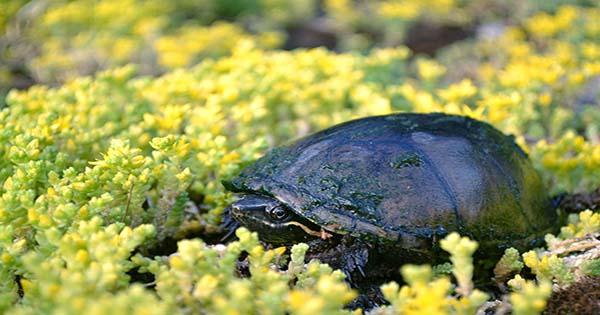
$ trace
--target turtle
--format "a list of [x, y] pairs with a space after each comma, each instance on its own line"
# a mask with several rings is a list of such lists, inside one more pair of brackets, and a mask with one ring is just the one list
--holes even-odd
[[349, 279], [387, 279], [404, 263], [435, 263], [446, 256], [438, 244], [444, 236], [454, 231], [478, 240], [480, 257], [497, 259], [508, 246], [522, 249], [537, 245], [546, 233], [557, 231], [558, 220], [542, 182], [527, 155], [515, 142], [514, 137], [504, 134], [487, 123], [467, 117], [440, 113], [397, 113], [381, 116], [373, 116], [345, 122], [273, 149], [231, 179], [222, 182], [226, 189], [237, 194], [238, 198], [225, 211], [234, 221], [258, 233], [262, 241], [275, 246], [309, 242], [311, 256], [342, 270]]

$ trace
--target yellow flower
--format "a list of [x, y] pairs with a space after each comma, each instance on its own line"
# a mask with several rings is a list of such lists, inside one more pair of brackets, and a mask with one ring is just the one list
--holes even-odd
[[556, 35], [560, 32], [569, 28], [570, 28], [577, 15], [577, 8], [570, 6], [563, 6], [557, 10], [557, 13], [553, 16], [546, 13], [540, 13], [532, 17], [526, 21], [526, 27], [529, 32], [538, 37], [552, 37]]
[[552, 100], [552, 96], [550, 93], [546, 92], [542, 93], [541, 93], [538, 98], [539, 102], [542, 106], [547, 106], [551, 104]]
[[401, 270], [404, 279], [410, 284], [402, 287], [398, 292], [397, 285], [389, 284], [383, 288], [386, 292], [386, 298], [391, 299], [392, 304], [398, 313], [403, 314], [446, 314], [449, 312], [450, 302], [448, 295], [451, 285], [450, 281], [446, 278], [441, 278], [431, 281], [431, 269], [428, 265], [423, 266], [405, 265]]
[[79, 250], [78, 252], [77, 250], [76, 258], [75, 258], [78, 262], [82, 264], [86, 264], [89, 260], [89, 255], [87, 251], [83, 250]]
[[313, 295], [303, 291], [299, 291], [295, 290], [289, 294], [289, 305], [291, 310], [294, 314], [305, 315], [309, 315], [322, 313], [323, 309], [325, 305], [325, 301], [320, 297]]
[[491, 64], [489, 63], [483, 63], [477, 68], [477, 73], [482, 82], [483, 81], [489, 81], [493, 79], [496, 74], [497, 69]]
[[184, 261], [180, 256], [176, 255], [172, 256], [171, 256], [169, 260], [170, 266], [175, 269], [184, 269], [186, 265]]
[[2, 261], [2, 263], [6, 265], [10, 263], [12, 260], [12, 256], [9, 254], [5, 252], [3, 252], [0, 256], [0, 261]]
[[534, 251], [529, 251], [522, 254], [523, 260], [526, 266], [530, 267], [530, 268], [534, 269], [538, 268], [538, 267], [540, 263], [539, 259], [537, 255]]
[[398, 18], [407, 20], [412, 19], [420, 15], [422, 7], [418, 1], [406, 1], [398, 2], [386, 1], [382, 1], [379, 5], [377, 10], [378, 14], [386, 18]]
[[53, 222], [51, 218], [49, 216], [45, 215], [40, 215], [39, 218], [39, 223], [40, 227], [47, 227], [51, 226]]
[[600, 74], [600, 61], [594, 61], [590, 62], [585, 62], [583, 65], [583, 73], [584, 73], [586, 77], [591, 77], [596, 76]]
[[423, 79], [427, 81], [433, 81], [437, 79], [446, 73], [446, 68], [442, 65], [433, 60], [421, 58], [417, 60], [417, 68], [419, 76]]
[[469, 79], [464, 79], [458, 83], [450, 85], [448, 88], [444, 89], [438, 91], [438, 95], [442, 98], [448, 102], [457, 102], [462, 101], [469, 98], [473, 96], [477, 93], [477, 89]]
[[219, 279], [213, 275], [208, 274], [201, 277], [195, 285], [195, 290], [194, 288], [193, 296], [200, 299], [209, 297], [213, 294], [215, 289], [219, 286]]
[[510, 294], [510, 301], [515, 315], [538, 314], [543, 311], [546, 305], [546, 301], [552, 292], [552, 287], [550, 283], [545, 281], [540, 283], [537, 285], [532, 281], [520, 281], [519, 287], [518, 291]]

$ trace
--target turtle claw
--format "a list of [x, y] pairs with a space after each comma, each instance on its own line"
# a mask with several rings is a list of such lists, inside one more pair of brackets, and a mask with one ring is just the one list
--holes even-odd
[[226, 243], [233, 240], [233, 236], [234, 236], [236, 229], [234, 228], [232, 228], [227, 231], [227, 233], [218, 241], [221, 243]]
[[358, 287], [358, 283], [366, 278], [365, 268], [367, 264], [369, 256], [369, 246], [366, 244], [350, 237], [347, 237], [341, 241], [339, 245], [335, 249], [335, 255], [337, 255], [336, 263], [333, 265], [340, 269], [346, 276], [346, 280], [352, 287]]
[[344, 240], [342, 246], [345, 247], [344, 254], [345, 265], [344, 267], [352, 272], [357, 271], [364, 279], [366, 276], [364, 270], [369, 258], [369, 246], [359, 241], [352, 239]]
[[361, 265], [357, 265], [356, 268], [359, 273], [360, 273], [363, 278], [366, 278], [366, 276]]
[[218, 242], [225, 243], [233, 240], [235, 236], [235, 232], [240, 225], [238, 222], [233, 219], [230, 213], [229, 208], [225, 208], [223, 215], [223, 220], [220, 226], [220, 230], [225, 232], [224, 236]]
[[356, 287], [356, 284], [352, 281], [352, 277], [351, 272], [350, 270], [342, 270], [345, 276], [345, 281], [352, 287]]

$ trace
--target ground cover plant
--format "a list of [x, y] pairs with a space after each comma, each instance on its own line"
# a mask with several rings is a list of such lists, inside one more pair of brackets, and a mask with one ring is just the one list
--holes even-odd
[[[343, 307], [357, 295], [343, 280], [343, 274], [317, 261], [305, 261], [306, 246], [301, 244], [289, 249], [264, 247], [253, 232], [237, 230], [238, 241], [218, 245], [223, 207], [232, 200], [221, 184], [275, 145], [352, 118], [395, 112], [442, 112], [465, 115], [484, 120], [514, 137], [530, 156], [552, 194], [586, 194], [600, 187], [600, 9], [594, 2], [576, 1], [540, 5], [532, 2], [514, 19], [500, 18], [493, 31], [445, 47], [434, 57], [415, 54], [388, 33], [429, 15], [474, 17], [470, 10], [486, 1], [444, 1], [437, 11], [427, 12], [413, 1], [381, 1], [369, 8], [392, 20], [377, 19], [388, 48], [374, 48], [359, 22], [364, 2], [327, 1], [322, 13], [340, 24], [343, 44], [348, 53], [323, 49], [272, 50], [283, 45], [289, 25], [297, 23], [289, 12], [307, 12], [306, 20], [317, 15], [310, 0], [289, 9], [284, 1], [252, 1], [252, 5], [236, 6], [237, 1], [172, 2], [168, 8], [161, 2], [124, 1], [120, 6], [104, 0], [91, 12], [80, 8], [91, 5], [88, 1], [50, 2], [38, 13], [37, 1], [0, 2], [0, 22], [8, 37], [25, 13], [37, 13], [33, 23], [46, 26], [25, 37], [41, 49], [24, 63], [39, 81], [52, 83], [8, 92], [0, 112], [0, 313], [13, 314], [166, 314], [316, 314], [363, 313]], [[380, 287], [389, 304], [368, 311], [373, 314], [473, 314], [478, 310], [518, 314], [599, 312], [597, 280], [600, 275], [600, 215], [591, 210], [568, 214], [562, 230], [546, 237], [546, 246], [522, 253], [509, 249], [495, 267], [496, 292], [473, 284], [473, 257], [478, 241], [452, 233], [441, 244], [450, 255], [449, 263], [437, 266], [402, 266], [403, 283], [390, 282]], [[16, 63], [2, 68], [5, 86], [14, 86]], [[109, 22], [118, 10], [136, 11], [116, 24]], [[150, 45], [155, 52], [152, 63], [137, 59]], [[2, 53], [12, 56], [23, 47], [12, 42]], [[97, 58], [74, 58], [84, 47]], [[185, 10], [207, 14], [189, 17], [181, 13]], [[166, 15], [152, 18], [157, 5]], [[201, 4], [210, 9], [193, 11], [190, 7]], [[467, 18], [460, 23], [478, 24]], [[81, 62], [93, 62], [88, 69]], [[154, 64], [159, 71], [147, 71]]]

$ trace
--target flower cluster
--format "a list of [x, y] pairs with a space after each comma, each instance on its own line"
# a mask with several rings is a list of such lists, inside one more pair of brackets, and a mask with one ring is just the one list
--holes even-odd
[[[550, 4], [529, 3], [522, 5], [513, 1], [397, 0], [358, 1], [338, 0], [317, 1], [313, 0], [286, 1], [282, 0], [221, 1], [211, 0], [194, 1], [184, 0], [166, 1], [114, 0], [79, 0], [75, 1], [57, 0], [30, 3], [22, 0], [0, 2], [0, 39], [7, 43], [1, 56], [9, 62], [0, 66], [0, 83], [14, 84], [15, 74], [25, 70], [37, 82], [50, 83], [63, 82], [78, 76], [130, 63], [138, 64], [143, 74], [157, 74], [165, 70], [193, 65], [205, 58], [228, 55], [240, 44], [268, 48], [281, 47], [290, 27], [316, 22], [319, 26], [318, 32], [332, 33], [335, 39], [321, 44], [336, 46], [340, 50], [365, 49], [396, 46], [401, 43], [410, 27], [420, 21], [436, 26], [462, 27], [467, 35], [473, 23], [501, 19], [510, 9], [512, 21], [524, 21], [526, 28], [540, 38], [547, 38], [561, 33], [565, 29], [579, 27], [576, 9], [559, 8], [556, 17], [551, 14], [563, 1], [555, 1]], [[591, 28], [598, 24], [591, 20]], [[536, 13], [529, 21], [524, 19]]]
[[[241, 49], [230, 57], [203, 63], [191, 71], [177, 71], [156, 79], [134, 77], [134, 67], [126, 67], [100, 73], [94, 78], [79, 78], [57, 88], [37, 86], [25, 91], [12, 91], [7, 99], [8, 106], [0, 111], [0, 155], [0, 210], [2, 277], [6, 284], [2, 288], [0, 305], [5, 308], [31, 300], [30, 310], [46, 309], [50, 312], [83, 312], [91, 307], [93, 301], [106, 301], [106, 310], [111, 308], [110, 298], [139, 300], [141, 307], [157, 299], [137, 286], [128, 286], [130, 280], [126, 274], [133, 266], [129, 258], [134, 247], [151, 248], [170, 238], [180, 237], [190, 231], [214, 232], [221, 218], [221, 212], [230, 199], [220, 182], [233, 175], [264, 152], [267, 146], [355, 116], [389, 112], [391, 108], [381, 85], [405, 68], [406, 49], [378, 51], [369, 56], [339, 55], [322, 50], [302, 51], [291, 53]], [[339, 310], [353, 295], [345, 292], [338, 273], [321, 277], [332, 272], [325, 266], [314, 263], [307, 265], [306, 273], [298, 262], [297, 282], [300, 287], [282, 301], [276, 302], [285, 295], [275, 296], [269, 303], [279, 303], [288, 310], [304, 313], [318, 309]], [[82, 233], [89, 230], [88, 220], [94, 227], [93, 231], [116, 233], [126, 225], [138, 229], [152, 227], [152, 236], [129, 246], [120, 245], [116, 237], [97, 234], [70, 236], [75, 231]], [[53, 303], [52, 294], [64, 289], [62, 301], [82, 300], [74, 309]], [[94, 263], [93, 255], [102, 255], [114, 247], [126, 249], [119, 257], [107, 255], [105, 260]], [[278, 285], [282, 294], [287, 294], [287, 284], [291, 278], [281, 278]], [[71, 273], [74, 278], [64, 286], [59, 282], [62, 273]], [[263, 270], [271, 261], [258, 252]], [[177, 274], [177, 258], [172, 258], [170, 267]], [[333, 292], [344, 299], [326, 298], [327, 292]], [[298, 302], [309, 297], [316, 303], [307, 305]], [[18, 299], [19, 285], [26, 298]], [[161, 291], [160, 299], [167, 300], [168, 293]], [[256, 276], [257, 286], [267, 280]], [[83, 290], [88, 285], [98, 290], [93, 292]], [[180, 246], [201, 246], [183, 242]], [[375, 96], [380, 103], [371, 104]], [[71, 269], [63, 272], [57, 266]]]
[[[565, 284], [565, 275], [570, 275], [570, 271], [556, 257], [539, 261], [534, 251], [523, 254], [523, 259], [526, 265], [538, 276], [537, 281], [524, 279], [521, 275], [517, 274], [513, 279], [506, 281], [506, 276], [511, 273], [520, 272], [523, 266], [518, 253], [515, 249], [507, 249], [503, 258], [498, 262], [495, 272], [498, 283], [506, 283], [512, 291], [500, 300], [491, 301], [486, 293], [473, 288], [473, 254], [477, 248], [477, 243], [465, 237], [461, 237], [456, 233], [452, 233], [440, 242], [442, 248], [450, 253], [451, 264], [450, 269], [456, 280], [455, 286], [447, 275], [435, 274], [429, 265], [416, 266], [412, 265], [404, 265], [400, 271], [407, 284], [401, 287], [395, 282], [388, 283], [381, 287], [384, 296], [392, 305], [374, 309], [370, 314], [383, 315], [406, 314], [469, 314], [493, 312], [497, 314], [504, 314], [509, 311], [518, 315], [528, 315], [541, 314], [545, 309], [547, 302], [553, 291], [552, 281]], [[598, 259], [584, 261], [588, 275], [598, 275]], [[581, 215], [583, 221], [577, 221], [579, 226], [589, 225], [589, 214]], [[549, 248], [556, 248], [556, 244], [549, 243]], [[596, 251], [599, 244], [595, 244]]]
[[[474, 24], [484, 22], [494, 22], [501, 19], [506, 12], [510, 12], [511, 22], [523, 22], [529, 28], [548, 33], [547, 28], [567, 29], [571, 26], [569, 19], [574, 16], [573, 11], [559, 9], [561, 1], [547, 2], [495, 1], [418, 0], [324, 0], [324, 9], [326, 17], [341, 34], [338, 48], [345, 50], [356, 49], [365, 49], [375, 46], [394, 46], [402, 42], [411, 31], [420, 35], [418, 28], [410, 28], [417, 24], [427, 24], [433, 28], [427, 30], [435, 32], [446, 27], [467, 30]], [[558, 9], [560, 14], [558, 21], [552, 18], [550, 13]], [[586, 1], [575, 1], [584, 4]], [[527, 19], [533, 15], [532, 20]]]
[[547, 250], [529, 251], [523, 254], [523, 259], [526, 266], [530, 268], [539, 280], [552, 281], [559, 286], [566, 286], [583, 277], [596, 275], [598, 271], [597, 266], [600, 261], [600, 241], [597, 236], [600, 232], [600, 214], [587, 210], [577, 214], [571, 214], [568, 219], [568, 224], [561, 228], [560, 233], [556, 236], [550, 234], [546, 236]]
[[[299, 244], [292, 247], [289, 262], [285, 271], [282, 267], [286, 266], [285, 247], [267, 250], [259, 244], [257, 235], [242, 228], [236, 231], [239, 240], [226, 245], [209, 246], [199, 240], [187, 240], [179, 242], [177, 252], [165, 260], [152, 260], [139, 255], [133, 257], [132, 261], [142, 266], [141, 271], [151, 271], [156, 277], [156, 291], [163, 304], [175, 307], [185, 314], [207, 313], [212, 314], [260, 314], [350, 314], [341, 308], [353, 299], [356, 295], [343, 280], [345, 275], [339, 271], [334, 271], [328, 266], [315, 261], [305, 263], [304, 258], [308, 245]], [[236, 274], [239, 255], [244, 251], [248, 254], [248, 272], [252, 277], [241, 277]], [[291, 289], [289, 283], [294, 283]]]
[[[52, 83], [63, 82], [81, 75], [91, 74], [97, 71], [131, 63], [139, 64], [141, 73], [157, 74], [164, 70], [192, 65], [204, 58], [228, 55], [237, 46], [250, 44], [258, 47], [273, 48], [281, 46], [283, 27], [311, 17], [315, 15], [314, 0], [289, 1], [271, 0], [237, 1], [219, 1], [213, 0], [195, 1], [179, 0], [175, 1], [105, 0], [84, 0], [74, 1], [54, 0], [25, 5], [26, 1], [12, 1], [0, 3], [0, 38], [11, 44], [1, 53], [10, 63], [21, 63], [37, 82]], [[9, 76], [11, 69], [3, 65], [0, 69], [0, 77], [4, 71]], [[253, 32], [246, 31], [241, 25], [252, 25]]]
[[403, 266], [401, 270], [402, 275], [407, 284], [400, 287], [395, 281], [384, 285], [380, 288], [386, 298], [392, 305], [377, 311], [382, 314], [474, 314], [489, 298], [487, 294], [472, 287], [473, 267], [472, 256], [478, 246], [477, 242], [472, 241], [466, 237], [462, 237], [457, 233], [452, 233], [440, 242], [441, 247], [450, 254], [452, 265], [451, 269], [457, 283], [454, 288], [448, 276], [433, 277], [432, 268], [427, 265], [420, 266], [410, 265]]
[[518, 275], [507, 283], [515, 291], [509, 295], [513, 313], [525, 315], [530, 314], [539, 314], [543, 312], [547, 304], [547, 300], [552, 292], [552, 288], [548, 282], [542, 282], [537, 284], [533, 281], [525, 280]]
[[[600, 272], [600, 258], [598, 233], [600, 232], [600, 216], [588, 210], [576, 215], [572, 215], [567, 225], [562, 228], [559, 236], [547, 235], [547, 250], [541, 249], [524, 253], [522, 263], [517, 249], [508, 248], [494, 270], [498, 284], [505, 283], [513, 290], [502, 300], [488, 301], [489, 296], [483, 292], [473, 288], [473, 255], [479, 244], [453, 232], [440, 242], [441, 247], [450, 254], [451, 265], [449, 269], [456, 281], [456, 285], [452, 285], [451, 281], [443, 272], [436, 274], [429, 265], [416, 266], [406, 264], [400, 271], [407, 284], [401, 287], [394, 282], [383, 285], [381, 289], [385, 297], [392, 305], [374, 310], [371, 314], [473, 314], [479, 312], [495, 310], [500, 315], [511, 309], [513, 314], [539, 314], [545, 309], [547, 301], [553, 291], [553, 284], [557, 290], [589, 276], [598, 276]], [[524, 279], [519, 273], [525, 265], [537, 276], [537, 281]], [[508, 277], [517, 273], [511, 280], [507, 281]], [[448, 269], [442, 265], [440, 269]]]
[[537, 164], [538, 168], [544, 170], [543, 174], [547, 182], [557, 191], [587, 191], [600, 186], [600, 146], [595, 140], [595, 136], [591, 137], [592, 141], [586, 140], [586, 138], [577, 134], [570, 129], [557, 139], [550, 143], [546, 140], [541, 140], [536, 143], [532, 151], [532, 157]]
[[[496, 280], [503, 283], [511, 274], [518, 273], [526, 266], [536, 277], [537, 281], [524, 279], [519, 273], [507, 283], [513, 290], [508, 299], [514, 313], [519, 314], [538, 314], [544, 310], [548, 300], [553, 292], [567, 292], [571, 286], [580, 286], [583, 291], [588, 284], [589, 277], [597, 277], [600, 273], [600, 241], [598, 237], [600, 232], [600, 215], [589, 210], [576, 214], [572, 214], [567, 225], [561, 228], [561, 232], [556, 236], [550, 234], [546, 235], [547, 248], [541, 248], [523, 253], [521, 263], [517, 249], [508, 249], [495, 268]], [[558, 295], [552, 301], [555, 307], [561, 307], [565, 310], [570, 310], [583, 305], [562, 305], [566, 303], [572, 303]]]
[[162, 36], [154, 43], [154, 47], [158, 56], [158, 63], [165, 68], [173, 68], [188, 67], [196, 64], [204, 58], [225, 56], [231, 53], [236, 47], [245, 45], [255, 46], [265, 48], [273, 48], [281, 46], [282, 41], [281, 34], [275, 33], [264, 33], [259, 36], [252, 36], [248, 34], [240, 27], [235, 24], [220, 22], [215, 23], [210, 26], [193, 26], [183, 27], [177, 30], [175, 34]]
[[[364, 49], [376, 44], [381, 44], [385, 46], [393, 46], [401, 43], [409, 27], [416, 21], [422, 18], [429, 18], [439, 23], [455, 20], [456, 24], [466, 23], [457, 17], [464, 16], [458, 2], [453, 0], [429, 0], [425, 1], [405, 0], [354, 1], [348, 0], [325, 0], [324, 5], [324, 10], [327, 16], [336, 27], [341, 28], [344, 34], [339, 45], [341, 49]], [[381, 33], [381, 43], [374, 43], [368, 33]]]
[[[112, 300], [127, 308], [144, 310], [150, 306], [142, 304], [146, 302], [157, 304], [155, 297], [138, 286], [129, 286], [129, 277], [126, 273], [134, 266], [129, 259], [134, 249], [154, 235], [154, 227], [150, 225], [142, 225], [132, 229], [121, 223], [106, 225], [99, 216], [91, 219], [79, 221], [64, 232], [57, 228], [50, 228], [38, 236], [36, 249], [24, 253], [26, 248], [21, 249], [22, 256], [15, 257], [15, 246], [19, 241], [13, 243], [13, 253], [4, 251], [2, 268], [18, 268], [22, 270], [18, 280], [23, 296], [22, 301], [9, 313], [28, 314], [50, 313], [77, 314], [96, 309], [97, 298], [100, 300], [99, 307], [104, 310], [117, 309], [115, 305], [110, 306]], [[12, 298], [13, 302], [19, 298], [14, 287], [11, 296], [4, 292], [3, 299]], [[5, 299], [1, 304], [5, 307], [9, 305]], [[155, 311], [160, 311], [166, 309], [159, 306]]]

